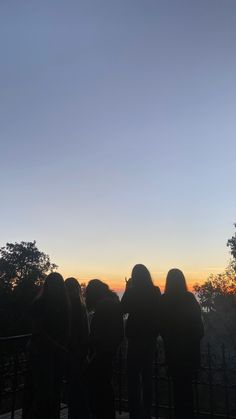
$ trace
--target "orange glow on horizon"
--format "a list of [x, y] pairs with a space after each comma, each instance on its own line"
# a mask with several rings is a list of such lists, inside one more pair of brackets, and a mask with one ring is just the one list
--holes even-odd
[[[92, 279], [96, 278], [100, 279], [108, 284], [110, 288], [119, 293], [124, 292], [125, 288], [125, 277], [128, 278], [129, 276], [123, 276], [123, 279], [120, 279], [122, 275], [112, 274], [103, 273], [95, 275], [91, 272], [90, 275], [84, 274], [82, 271], [79, 275], [72, 272], [65, 272], [59, 269], [59, 273], [60, 271], [65, 279], [70, 276], [73, 276], [78, 279], [80, 283], [84, 283], [86, 284]], [[211, 270], [204, 271], [200, 272], [196, 271], [186, 271], [184, 272], [186, 279], [188, 288], [191, 292], [193, 289], [193, 287], [196, 283], [201, 284], [208, 278], [211, 273], [217, 273], [222, 271], [224, 269], [216, 268], [211, 268]], [[167, 272], [160, 272], [159, 275], [156, 271], [153, 276], [152, 275], [154, 284], [160, 288], [163, 293], [165, 285], [165, 280]]]

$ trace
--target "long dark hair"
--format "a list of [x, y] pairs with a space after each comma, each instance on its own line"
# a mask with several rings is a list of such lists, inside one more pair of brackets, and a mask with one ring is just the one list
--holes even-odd
[[169, 270], [169, 271], [167, 275], [165, 287], [165, 294], [173, 296], [181, 295], [187, 292], [188, 291], [185, 277], [182, 271], [176, 268]]
[[81, 287], [79, 283], [76, 278], [70, 277], [65, 280], [65, 286], [69, 301], [70, 309], [70, 348], [73, 350], [79, 350], [78, 348], [82, 346], [88, 338], [89, 331], [88, 320], [87, 314], [84, 302], [82, 296]]
[[43, 286], [41, 291], [39, 295], [36, 299], [34, 304], [39, 304], [41, 308], [40, 311], [42, 316], [43, 326], [47, 332], [49, 334], [56, 340], [65, 343], [68, 337], [69, 331], [69, 305], [64, 282], [62, 275], [56, 272], [51, 272], [46, 278]]
[[46, 305], [50, 306], [58, 311], [66, 309], [67, 311], [68, 309], [68, 301], [65, 286], [64, 280], [62, 276], [62, 275], [57, 272], [52, 272], [46, 277], [40, 296], [39, 294], [39, 299], [42, 299], [45, 303]]
[[102, 281], [98, 279], [94, 279], [90, 280], [86, 288], [86, 304], [87, 308], [89, 311], [95, 309], [97, 302], [98, 302], [102, 299], [107, 297], [111, 297], [117, 299], [118, 299], [118, 297], [116, 293], [110, 289], [108, 285]]
[[154, 285], [152, 280], [151, 275], [149, 271], [144, 264], [136, 264], [133, 268], [131, 276], [132, 282], [132, 287], [134, 287], [138, 289], [147, 289], [154, 288]]
[[78, 301], [78, 304], [83, 304], [83, 300], [82, 295], [80, 283], [78, 282], [76, 278], [72, 277], [70, 277], [65, 280], [65, 286], [68, 297], [70, 301], [71, 302], [75, 300]]

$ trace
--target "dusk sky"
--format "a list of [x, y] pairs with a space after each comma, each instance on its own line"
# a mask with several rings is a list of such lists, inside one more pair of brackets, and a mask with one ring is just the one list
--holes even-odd
[[36, 240], [39, 249], [49, 254], [65, 277], [73, 275], [82, 280], [86, 280], [97, 277], [108, 281], [113, 288], [121, 288], [135, 263], [143, 263], [149, 268], [156, 283], [161, 285], [169, 268], [178, 267], [183, 270], [189, 283], [204, 280], [211, 273], [222, 272], [229, 260], [229, 252], [226, 246], [227, 239], [233, 235], [236, 218], [236, 195], [235, 191], [236, 169], [236, 0], [92, 0], [11, 0], [2, 0], [0, 7], [0, 44], [1, 58], [0, 77], [1, 107], [0, 111], [1, 153], [0, 177], [1, 181], [1, 247], [7, 242]]

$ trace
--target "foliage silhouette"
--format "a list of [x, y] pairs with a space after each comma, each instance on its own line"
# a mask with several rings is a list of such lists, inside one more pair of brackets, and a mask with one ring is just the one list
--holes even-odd
[[3, 247], [0, 248], [0, 281], [1, 287], [5, 288], [9, 292], [24, 281], [30, 281], [35, 284], [39, 283], [45, 278], [47, 273], [57, 268], [55, 264], [51, 263], [49, 256], [43, 252], [40, 251], [36, 246], [36, 241], [30, 242], [25, 242], [23, 241], [19, 243], [8, 243]]
[[[227, 242], [227, 246], [230, 247], [230, 252], [233, 258], [232, 263], [235, 269], [236, 267], [236, 231], [235, 233]], [[234, 225], [236, 229], [236, 222]]]
[[215, 311], [221, 307], [225, 307], [228, 303], [232, 303], [236, 296], [236, 276], [235, 271], [231, 263], [223, 273], [212, 275], [201, 285], [198, 284], [194, 285], [194, 290], [197, 295], [201, 305], [206, 311]]
[[204, 311], [203, 313], [204, 317], [207, 340], [215, 345], [220, 342], [224, 342], [233, 349], [236, 347], [236, 339], [235, 335], [236, 321], [236, 233], [227, 241], [227, 246], [230, 247], [230, 251], [232, 258], [229, 264], [223, 272], [218, 274], [213, 274], [201, 285], [198, 284], [194, 285], [194, 290], [199, 301]]
[[38, 292], [39, 286], [43, 283], [47, 273], [54, 270], [57, 266], [51, 262], [49, 256], [38, 249], [35, 241], [31, 242], [22, 242], [18, 243], [6, 243], [5, 247], [0, 247], [0, 336], [6, 336], [31, 332], [31, 321], [28, 311], [31, 304]]
[[[236, 297], [236, 232], [227, 242], [227, 246], [230, 247], [230, 251], [232, 258], [228, 266], [223, 273], [217, 274], [215, 275], [213, 274], [201, 285], [198, 284], [194, 285], [194, 290], [200, 302], [202, 307], [207, 311], [214, 311], [221, 306], [224, 307], [228, 304], [232, 304], [232, 302]], [[233, 225], [236, 227], [236, 224]]]

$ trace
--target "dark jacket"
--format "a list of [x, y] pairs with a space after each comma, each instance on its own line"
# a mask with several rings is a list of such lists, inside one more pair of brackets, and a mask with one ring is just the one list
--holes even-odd
[[122, 340], [124, 336], [123, 323], [123, 318], [119, 299], [115, 293], [111, 291], [108, 291], [107, 295], [97, 303], [91, 322], [90, 327], [90, 343], [93, 350], [97, 353], [102, 353], [106, 352], [115, 353]]
[[163, 338], [165, 347], [166, 359], [168, 365], [171, 371], [181, 370], [185, 368], [192, 371], [196, 370], [200, 365], [200, 341], [204, 333], [200, 307], [193, 294], [188, 291], [183, 294], [175, 296], [165, 294], [162, 296], [161, 307], [162, 324], [161, 329], [161, 334]]
[[135, 287], [127, 288], [121, 300], [122, 310], [124, 314], [128, 314], [128, 318], [126, 322], [125, 333], [126, 331], [126, 337], [129, 338], [141, 340], [146, 339], [153, 339], [157, 337], [159, 333], [159, 328], [160, 314], [159, 316], [161, 293], [158, 287], [149, 287], [145, 289], [140, 289]]

